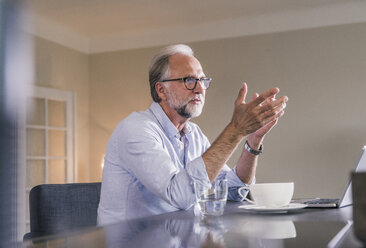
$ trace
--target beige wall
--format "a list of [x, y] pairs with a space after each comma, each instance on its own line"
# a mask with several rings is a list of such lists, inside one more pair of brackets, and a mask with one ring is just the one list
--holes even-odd
[[90, 136], [91, 140], [90, 153], [90, 158], [92, 169], [91, 179], [96, 180], [101, 180], [102, 162], [108, 140], [114, 128], [119, 121], [127, 116], [130, 112], [142, 110], [146, 109], [152, 102], [149, 91], [147, 72], [150, 60], [156, 49], [141, 49], [128, 51], [105, 53], [93, 55], [90, 56], [90, 110]]
[[[351, 169], [357, 161], [361, 146], [366, 143], [366, 116], [364, 91], [366, 93], [366, 23], [340, 26], [237, 38], [191, 43], [207, 74], [214, 78], [213, 85], [208, 91], [204, 114], [195, 120], [212, 142], [231, 118], [233, 104], [242, 80], [246, 81], [249, 86], [248, 98], [256, 91], [260, 92], [277, 85], [281, 90], [280, 95], [287, 95], [290, 99], [285, 115], [277, 126], [267, 137], [264, 144], [264, 153], [261, 157], [257, 175], [257, 182], [288, 181], [295, 181], [295, 196], [319, 196], [336, 197], [341, 193]], [[90, 152], [91, 180], [101, 180], [101, 162], [109, 137], [117, 123], [131, 112], [146, 109], [150, 104], [147, 70], [151, 57], [159, 48], [150, 48], [89, 55], [90, 91]], [[239, 154], [238, 151], [229, 162], [232, 167]]]
[[35, 46], [34, 52], [35, 62], [35, 85], [45, 87], [76, 92], [76, 148], [77, 182], [90, 181], [89, 162], [89, 80], [88, 59], [88, 55], [76, 51], [40, 38], [35, 38], [34, 42]]
[[[264, 144], [265, 152], [261, 157], [257, 175], [258, 182], [282, 181], [295, 181], [295, 196], [314, 196], [314, 191], [321, 196], [337, 197], [342, 191], [350, 171], [356, 162], [362, 145], [366, 144], [366, 113], [364, 95], [366, 91], [366, 24], [360, 24], [282, 33], [194, 44], [198, 56], [206, 67], [207, 74], [215, 78], [215, 84], [208, 94], [207, 105], [204, 115], [197, 120], [209, 137], [214, 137], [230, 118], [233, 101], [241, 80], [246, 80], [249, 85], [250, 97], [255, 90], [261, 92], [270, 87], [277, 86], [281, 89], [280, 95], [287, 95], [290, 99], [285, 115], [274, 130], [269, 134]], [[211, 125], [217, 121], [218, 125]]]
[[[246, 81], [249, 86], [248, 100], [255, 91], [261, 92], [276, 85], [281, 89], [280, 95], [287, 95], [290, 100], [287, 106], [286, 113], [279, 123], [266, 138], [257, 173], [257, 182], [284, 181], [295, 181], [295, 196], [314, 196], [314, 190], [318, 196], [336, 197], [341, 193], [350, 170], [357, 161], [361, 146], [366, 144], [366, 115], [364, 95], [366, 88], [366, 23], [237, 38], [190, 43], [200, 60], [207, 75], [215, 78], [207, 94], [206, 104], [203, 114], [195, 120], [212, 142], [231, 118], [233, 103], [242, 81]], [[36, 37], [35, 44], [35, 54], [36, 66], [35, 83], [40, 86], [75, 91], [77, 96], [77, 157], [78, 181], [101, 181], [101, 163], [109, 137], [117, 123], [131, 112], [146, 109], [151, 103], [147, 72], [151, 57], [160, 47], [87, 55]], [[228, 164], [233, 166], [240, 153], [236, 152]]]

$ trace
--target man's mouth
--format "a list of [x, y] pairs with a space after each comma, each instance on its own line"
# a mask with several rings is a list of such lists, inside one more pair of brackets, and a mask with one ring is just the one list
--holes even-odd
[[203, 100], [202, 102], [202, 97], [200, 96], [195, 96], [195, 98], [192, 98], [189, 102], [196, 104], [202, 104]]
[[197, 104], [199, 104], [203, 102], [199, 99], [192, 99], [191, 102]]

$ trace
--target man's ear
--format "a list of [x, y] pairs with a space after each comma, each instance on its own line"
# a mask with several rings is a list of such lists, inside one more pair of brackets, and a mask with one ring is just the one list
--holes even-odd
[[155, 89], [158, 95], [162, 100], [166, 100], [166, 89], [163, 84], [164, 83], [158, 82], [155, 85]]

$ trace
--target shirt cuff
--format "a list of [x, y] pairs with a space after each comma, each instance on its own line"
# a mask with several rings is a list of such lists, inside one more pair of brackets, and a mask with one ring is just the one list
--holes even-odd
[[[228, 172], [226, 177], [228, 181], [228, 188], [229, 186], [228, 193], [228, 200], [237, 201], [242, 201], [245, 199], [239, 195], [238, 191], [240, 187], [247, 186], [254, 184], [255, 184], [256, 179], [255, 176], [250, 184], [246, 184], [240, 180], [236, 173], [236, 166], [229, 171]], [[241, 193], [245, 198], [248, 193], [248, 190], [242, 188]]]

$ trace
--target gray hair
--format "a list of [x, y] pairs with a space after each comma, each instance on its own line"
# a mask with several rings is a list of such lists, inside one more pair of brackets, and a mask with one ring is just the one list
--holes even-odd
[[190, 56], [194, 56], [193, 50], [189, 46], [182, 44], [178, 44], [176, 45], [172, 45], [164, 48], [155, 55], [152, 60], [149, 71], [149, 79], [151, 95], [155, 102], [160, 102], [161, 100], [156, 91], [155, 88], [156, 83], [160, 81], [168, 78], [170, 73], [169, 63], [169, 59], [172, 55], [177, 54], [182, 54]]

